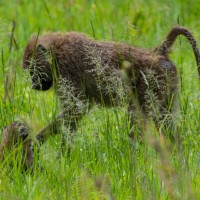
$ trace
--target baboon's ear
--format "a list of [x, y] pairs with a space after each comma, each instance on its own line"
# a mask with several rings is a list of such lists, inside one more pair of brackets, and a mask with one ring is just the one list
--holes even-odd
[[47, 48], [43, 45], [42, 44], [38, 44], [36, 48], [37, 51], [46, 53], [47, 52]]

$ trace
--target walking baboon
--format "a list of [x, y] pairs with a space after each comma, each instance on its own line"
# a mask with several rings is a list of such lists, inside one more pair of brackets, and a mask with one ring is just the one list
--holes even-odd
[[0, 146], [0, 160], [4, 160], [5, 158], [5, 154], [8, 153], [14, 153], [15, 157], [16, 155], [16, 153], [19, 152], [19, 144], [23, 145], [20, 152], [22, 153], [22, 165], [24, 169], [30, 168], [33, 169], [33, 151], [31, 145], [31, 138], [29, 138], [30, 133], [30, 129], [28, 125], [26, 123], [18, 121], [16, 121], [6, 126], [3, 130], [2, 138]]
[[[132, 125], [134, 125], [134, 119], [137, 118], [135, 111], [135, 105], [133, 102], [133, 97], [130, 97], [126, 85], [121, 79], [120, 72], [124, 65], [129, 82], [128, 87], [132, 90], [131, 94], [138, 100], [139, 107], [145, 118], [149, 117], [153, 118], [158, 126], [160, 121], [165, 119], [172, 111], [176, 96], [178, 85], [178, 79], [177, 70], [174, 64], [169, 58], [169, 51], [177, 37], [182, 34], [188, 39], [192, 47], [196, 60], [199, 75], [200, 77], [200, 71], [199, 67], [200, 57], [196, 42], [190, 31], [186, 27], [175, 26], [168, 34], [163, 43], [154, 49], [150, 50], [134, 47], [128, 44], [104, 41], [98, 41], [90, 38], [84, 34], [80, 33], [72, 32], [64, 34], [60, 33], [51, 33], [40, 36], [33, 36], [28, 43], [25, 49], [23, 59], [23, 68], [30, 71], [33, 89], [45, 91], [49, 89], [53, 86], [60, 100], [62, 113], [37, 135], [38, 140], [42, 142], [52, 134], [59, 132], [56, 125], [64, 119], [66, 124], [70, 126], [71, 130], [76, 130], [77, 123], [81, 118], [85, 111], [94, 102], [107, 106], [114, 106], [119, 104], [120, 96], [124, 91], [129, 102], [129, 107], [128, 111], [131, 116]], [[119, 85], [124, 89], [119, 91]]]

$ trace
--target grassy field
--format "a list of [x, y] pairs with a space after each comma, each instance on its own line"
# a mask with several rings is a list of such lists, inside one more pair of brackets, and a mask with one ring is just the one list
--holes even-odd
[[[177, 39], [170, 57], [177, 66], [180, 77], [179, 93], [180, 109], [177, 132], [181, 139], [179, 143], [166, 146], [162, 139], [158, 137], [158, 142], [161, 147], [158, 151], [150, 140], [158, 134], [151, 123], [148, 128], [147, 139], [143, 144], [137, 143], [133, 148], [129, 143], [128, 133], [130, 129], [126, 113], [127, 106], [120, 108], [103, 108], [96, 106], [86, 115], [80, 123], [75, 144], [70, 156], [62, 156], [60, 148], [60, 136], [52, 137], [41, 147], [40, 156], [35, 155], [36, 164], [33, 176], [30, 172], [22, 173], [19, 165], [15, 164], [11, 167], [8, 159], [0, 164], [0, 199], [22, 200], [33, 199], [77, 199], [81, 200], [98, 199], [116, 200], [141, 199], [200, 199], [200, 122], [200, 99], [198, 75], [195, 61], [192, 50], [188, 42], [183, 36]], [[32, 90], [28, 74], [22, 70], [22, 59], [23, 51], [31, 35], [38, 32], [43, 33], [53, 31], [60, 31], [64, 32], [73, 31], [83, 32], [99, 40], [108, 40], [124, 42], [143, 48], [152, 48], [157, 46], [165, 37], [173, 25], [184, 25], [192, 31], [198, 42], [200, 38], [200, 5], [198, 0], [179, 0], [175, 1], [169, 0], [103, 0], [99, 1], [89, 0], [60, 0], [56, 1], [50, 0], [0, 0], [0, 112], [0, 121], [1, 135], [4, 126], [15, 120], [25, 120], [32, 128], [34, 134], [47, 124], [55, 114], [59, 113], [58, 101], [53, 91], [41, 92]], [[16, 24], [12, 46], [10, 40], [13, 19]], [[11, 153], [10, 159], [15, 160]]]

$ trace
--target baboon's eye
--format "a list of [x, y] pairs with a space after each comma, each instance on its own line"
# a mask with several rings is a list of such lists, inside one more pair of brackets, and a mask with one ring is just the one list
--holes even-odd
[[28, 136], [28, 132], [27, 128], [23, 127], [20, 127], [19, 130], [20, 136], [24, 141]]
[[170, 61], [162, 60], [161, 59], [160, 64], [163, 69], [168, 70], [172, 68], [173, 66], [172, 62]]
[[38, 44], [37, 47], [37, 51], [40, 52], [46, 53], [47, 51], [46, 47], [44, 45], [40, 44]]

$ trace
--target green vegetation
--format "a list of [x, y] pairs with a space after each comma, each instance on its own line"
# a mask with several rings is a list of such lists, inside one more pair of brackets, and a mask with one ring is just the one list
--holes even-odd
[[[35, 155], [36, 164], [33, 176], [30, 172], [22, 173], [19, 165], [10, 166], [8, 161], [0, 163], [0, 199], [35, 199], [78, 199], [82, 200], [95, 199], [166, 199], [200, 199], [200, 172], [199, 168], [200, 162], [200, 105], [199, 101], [200, 97], [198, 75], [195, 61], [191, 47], [184, 37], [180, 37], [173, 47], [171, 58], [177, 66], [180, 77], [179, 97], [180, 101], [180, 110], [178, 124], [178, 134], [183, 141], [165, 147], [162, 136], [157, 141], [161, 148], [155, 150], [155, 138], [158, 134], [153, 125], [149, 124], [146, 142], [132, 147], [127, 136], [130, 129], [126, 113], [126, 106], [119, 108], [103, 108], [95, 106], [93, 110], [87, 114], [81, 122], [78, 130], [74, 148], [69, 156], [63, 156], [60, 149], [60, 136], [52, 137], [42, 146], [40, 156]], [[156, 47], [165, 37], [172, 26], [179, 24], [188, 27], [193, 33], [198, 42], [200, 38], [199, 33], [200, 5], [198, 0], [180, 0], [176, 1], [168, 0], [95, 0], [32, 0], [0, 0], [0, 7], [0, 122], [0, 129], [17, 119], [24, 119], [33, 129], [34, 134], [47, 124], [59, 111], [58, 101], [52, 90], [45, 92], [32, 91], [28, 73], [22, 70], [22, 60], [23, 50], [31, 35], [38, 32], [42, 33], [52, 31], [79, 31], [101, 40], [108, 40], [126, 42], [139, 47], [148, 48]], [[10, 36], [12, 32], [12, 20], [16, 21], [16, 27], [14, 33], [14, 40], [10, 44]], [[11, 155], [11, 159], [20, 159]]]

